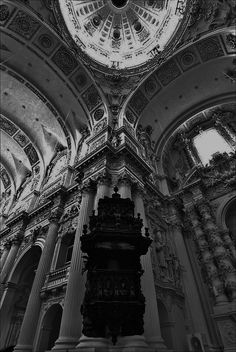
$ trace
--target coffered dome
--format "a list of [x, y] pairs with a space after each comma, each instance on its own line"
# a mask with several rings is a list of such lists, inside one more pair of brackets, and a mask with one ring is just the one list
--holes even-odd
[[86, 54], [96, 62], [109, 68], [120, 69], [139, 67], [150, 61], [171, 44], [173, 43], [177, 33], [180, 33], [186, 16], [188, 0], [171, 0], [98, 0], [94, 1], [74, 0], [59, 0], [59, 13], [63, 16], [65, 24], [77, 46]]

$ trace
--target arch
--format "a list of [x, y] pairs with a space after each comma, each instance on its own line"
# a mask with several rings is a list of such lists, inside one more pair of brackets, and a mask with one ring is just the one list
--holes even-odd
[[235, 218], [236, 200], [236, 191], [234, 191], [230, 196], [230, 198], [225, 199], [220, 205], [217, 210], [216, 213], [216, 217], [217, 225], [225, 230], [227, 229], [231, 232], [232, 237], [236, 239], [236, 222]]
[[41, 248], [38, 246], [33, 246], [26, 252], [24, 254], [17, 263], [13, 270], [10, 278], [8, 281], [8, 287], [5, 292], [2, 299], [1, 306], [1, 343], [0, 348], [5, 348], [10, 346], [14, 346], [17, 342], [18, 337], [26, 308], [31, 289], [33, 284], [35, 274], [39, 261], [41, 254]]
[[62, 313], [62, 309], [61, 305], [57, 303], [58, 304], [53, 304], [45, 313], [42, 319], [38, 341], [36, 351], [40, 352], [48, 350], [51, 350], [55, 343], [59, 335]]
[[226, 210], [225, 213], [224, 219], [226, 226], [229, 230], [234, 240], [235, 239], [236, 241], [236, 218], [235, 214], [236, 204], [236, 197], [234, 197], [231, 201]]

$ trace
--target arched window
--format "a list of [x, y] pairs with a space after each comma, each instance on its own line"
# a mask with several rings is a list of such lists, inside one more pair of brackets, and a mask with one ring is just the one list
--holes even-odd
[[225, 140], [219, 133], [217, 130], [212, 128], [199, 133], [195, 138], [194, 136], [193, 142], [198, 152], [198, 153], [203, 165], [205, 166], [209, 161], [215, 153], [219, 152], [220, 153], [224, 153], [224, 152], [228, 153], [232, 152], [232, 148], [230, 146]]

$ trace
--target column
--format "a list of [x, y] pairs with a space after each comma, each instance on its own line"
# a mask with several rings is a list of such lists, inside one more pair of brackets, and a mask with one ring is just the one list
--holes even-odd
[[11, 247], [11, 245], [9, 241], [6, 241], [4, 244], [4, 248], [1, 258], [0, 262], [0, 266], [1, 272], [4, 265], [8, 255], [9, 251]]
[[17, 289], [17, 288], [16, 284], [12, 283], [9, 280], [8, 282], [4, 284], [4, 290], [1, 301], [0, 306], [0, 350], [5, 349], [3, 348], [7, 346], [5, 344], [9, 330], [9, 328], [11, 320], [11, 312], [12, 306]]
[[109, 196], [110, 190], [111, 181], [111, 177], [110, 175], [106, 173], [104, 176], [98, 178], [97, 185], [97, 191], [94, 204], [94, 210], [97, 211], [99, 199], [104, 198], [104, 196]]
[[43, 286], [45, 281], [46, 275], [49, 272], [55, 246], [56, 239], [58, 234], [59, 222], [59, 218], [61, 214], [61, 208], [56, 208], [58, 209], [52, 211], [50, 218], [49, 217], [50, 222], [44, 246], [40, 259], [28, 301], [17, 344], [14, 351], [26, 352], [27, 351], [32, 351], [34, 339], [36, 331], [41, 308], [41, 304], [40, 291]]
[[194, 239], [198, 247], [200, 254], [199, 258], [200, 258], [202, 265], [207, 277], [207, 282], [210, 289], [215, 297], [216, 303], [220, 303], [226, 300], [226, 296], [224, 294], [223, 283], [219, 276], [218, 269], [215, 264], [214, 258], [211, 252], [210, 246], [203, 230], [194, 206], [193, 205], [186, 208], [186, 214], [187, 218], [191, 222], [194, 233]]
[[230, 145], [234, 150], [236, 146], [236, 139], [234, 134], [231, 130], [227, 124], [228, 123], [223, 122], [220, 117], [217, 117], [215, 120], [215, 124], [216, 128], [218, 131], [222, 136]]
[[218, 337], [215, 332], [212, 322], [211, 312], [209, 308], [209, 303], [204, 294], [204, 290], [202, 288], [201, 281], [192, 268], [192, 264], [189, 255], [191, 256], [191, 252], [186, 248], [186, 244], [183, 235], [181, 222], [177, 216], [178, 215], [172, 215], [169, 220], [170, 220], [174, 238], [177, 254], [181, 265], [183, 269], [182, 272], [182, 276], [184, 291], [186, 298], [186, 304], [188, 308], [190, 315], [191, 326], [193, 332], [198, 332], [206, 334], [207, 340], [216, 343], [218, 342]]
[[13, 238], [11, 241], [11, 247], [7, 257], [1, 273], [1, 283], [5, 283], [9, 274], [11, 270], [15, 260], [21, 243], [23, 238], [23, 235], [21, 231], [20, 233], [13, 237]]
[[[152, 264], [151, 259], [151, 251], [149, 247], [149, 251], [146, 255], [141, 257], [142, 262], [142, 266], [144, 270], [144, 274], [143, 274], [141, 279], [142, 289], [145, 299], [146, 307], [145, 305], [144, 326], [144, 334], [149, 345], [159, 352], [166, 351], [167, 349], [162, 338], [161, 334], [159, 316], [157, 304], [157, 300], [154, 279]], [[145, 212], [142, 191], [139, 189], [135, 191], [134, 198], [135, 209], [136, 217], [138, 213], [139, 213], [144, 225], [143, 232], [147, 226], [147, 222]]]
[[[82, 349], [82, 351], [87, 350], [92, 352], [92, 348], [96, 349], [97, 348], [105, 348], [109, 345], [109, 341], [108, 340], [103, 338], [89, 337], [82, 335], [79, 340], [79, 344], [76, 346], [79, 350]], [[97, 181], [97, 189], [94, 204], [94, 210], [97, 212], [99, 199], [105, 198], [103, 197], [105, 196], [109, 196], [110, 190], [111, 181], [111, 177], [107, 172], [104, 176], [100, 177]], [[84, 284], [83, 294], [85, 290], [85, 288], [86, 276], [85, 274], [83, 286]]]
[[236, 299], [236, 275], [235, 277], [236, 270], [235, 266], [229, 251], [226, 250], [225, 245], [222, 240], [220, 231], [219, 231], [214, 218], [213, 217], [210, 205], [204, 199], [200, 199], [196, 205], [202, 217], [204, 223], [204, 227], [210, 244], [215, 261], [217, 264], [220, 275], [222, 277], [224, 284], [224, 288], [225, 292], [230, 300]]
[[194, 147], [192, 142], [186, 137], [185, 133], [180, 133], [179, 139], [183, 146], [184, 150], [186, 150], [186, 155], [188, 159], [191, 166], [192, 167], [196, 166], [197, 165], [201, 162], [198, 154], [195, 147]]
[[122, 175], [118, 180], [118, 187], [119, 191], [118, 192], [121, 196], [121, 198], [130, 198], [131, 200], [131, 180], [129, 176], [127, 175]]
[[80, 237], [83, 233], [83, 225], [89, 223], [89, 217], [92, 213], [94, 205], [94, 200], [95, 194], [93, 182], [87, 182], [82, 189], [82, 198], [79, 215], [78, 222], [72, 256], [66, 292], [63, 312], [60, 329], [59, 336], [52, 350], [62, 350], [67, 351], [68, 349], [72, 349], [76, 346], [81, 335], [82, 325], [82, 316], [80, 312], [80, 308], [83, 300], [85, 288], [85, 278], [82, 274], [82, 268], [83, 264], [82, 253], [80, 247]]

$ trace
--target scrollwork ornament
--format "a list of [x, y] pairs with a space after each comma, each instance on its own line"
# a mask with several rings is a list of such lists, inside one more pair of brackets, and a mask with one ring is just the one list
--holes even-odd
[[235, 49], [236, 49], [236, 35], [232, 33], [229, 33], [226, 37], [226, 42], [229, 46], [230, 48]]

